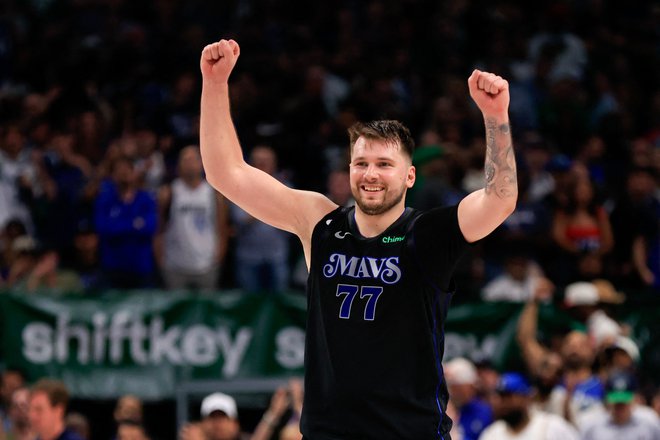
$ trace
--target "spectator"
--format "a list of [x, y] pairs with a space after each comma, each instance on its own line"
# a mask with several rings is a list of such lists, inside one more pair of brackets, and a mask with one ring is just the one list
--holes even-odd
[[446, 363], [444, 369], [449, 395], [458, 414], [457, 420], [463, 440], [477, 440], [482, 431], [493, 421], [492, 411], [489, 405], [477, 397], [477, 385], [478, 377], [477, 370], [473, 363], [466, 359], [458, 357]]
[[597, 349], [605, 342], [609, 343], [625, 332], [620, 324], [610, 317], [607, 311], [608, 306], [624, 303], [625, 296], [615, 290], [613, 285], [608, 281], [599, 279], [592, 282], [577, 282], [569, 284], [565, 289], [564, 303], [571, 315], [587, 326], [587, 330], [592, 342]]
[[4, 368], [0, 377], [0, 422], [2, 422], [2, 428], [8, 433], [11, 429], [11, 421], [8, 415], [12, 405], [13, 394], [18, 390], [25, 386], [25, 375], [21, 370], [14, 368]]
[[128, 394], [120, 397], [117, 401], [113, 414], [115, 422], [119, 425], [123, 421], [127, 420], [139, 423], [142, 423], [143, 419], [143, 403], [137, 396]]
[[38, 238], [47, 246], [61, 251], [63, 255], [70, 256], [72, 241], [76, 231], [77, 221], [81, 214], [84, 188], [94, 172], [92, 164], [86, 158], [75, 151], [75, 139], [73, 133], [61, 130], [54, 134], [42, 159], [43, 167], [47, 176], [48, 184], [53, 186], [53, 190], [34, 200], [33, 217], [39, 233]]
[[525, 305], [519, 320], [517, 332], [517, 338], [522, 351], [524, 360], [530, 374], [541, 386], [541, 398], [537, 402], [544, 410], [561, 416], [578, 427], [580, 423], [579, 417], [593, 405], [600, 405], [603, 394], [602, 381], [591, 371], [595, 356], [595, 350], [587, 334], [574, 330], [563, 336], [558, 354], [540, 344], [536, 338], [539, 298], [537, 297]]
[[601, 204], [596, 201], [593, 186], [587, 178], [574, 176], [568, 191], [568, 205], [564, 208], [555, 209], [552, 225], [552, 235], [556, 243], [560, 248], [565, 259], [564, 265], [569, 277], [576, 277], [576, 272], [569, 270], [580, 261], [580, 257], [585, 255], [598, 257], [598, 261], [612, 250], [614, 242], [612, 230], [608, 215]]
[[202, 419], [201, 423], [194, 423], [185, 425], [180, 432], [179, 436], [181, 440], [245, 440], [249, 439], [249, 435], [242, 433], [238, 418], [238, 414], [235, 400], [227, 394], [216, 392], [205, 397], [202, 402], [201, 407], [201, 413]]
[[[232, 203], [230, 212], [235, 234], [235, 258], [236, 278], [239, 288], [249, 292], [268, 291], [281, 292], [286, 290], [289, 286], [290, 269], [289, 264], [289, 243], [292, 235], [262, 222]], [[262, 145], [254, 148], [250, 154], [250, 163], [257, 168], [273, 176], [283, 179], [277, 172], [277, 158], [275, 152], [271, 147]]]
[[63, 266], [77, 275], [77, 290], [87, 292], [97, 290], [102, 286], [103, 280], [99, 258], [99, 237], [93, 227], [92, 221], [85, 219], [81, 219], [78, 223], [77, 229], [73, 241], [73, 255], [70, 260], [64, 262]]
[[152, 287], [154, 283], [154, 271], [153, 240], [157, 224], [157, 210], [155, 200], [145, 191], [138, 188], [132, 162], [124, 157], [114, 160], [111, 168], [112, 179], [97, 197], [95, 208], [95, 228], [99, 236], [101, 266], [108, 287], [119, 288], [139, 288]]
[[4, 227], [7, 221], [13, 218], [17, 218], [23, 223], [28, 226], [28, 230], [32, 230], [32, 220], [29, 210], [25, 203], [25, 191], [40, 190], [38, 186], [37, 169], [34, 164], [31, 152], [25, 140], [24, 134], [16, 123], [6, 123], [0, 133], [0, 227]]
[[493, 410], [497, 420], [484, 431], [478, 439], [483, 440], [513, 440], [517, 439], [552, 440], [556, 439], [569, 440], [579, 440], [579, 433], [562, 418], [556, 415], [530, 409], [532, 389], [522, 374], [509, 372], [502, 375], [497, 390], [497, 396]]
[[12, 219], [7, 221], [0, 233], [0, 286], [2, 286], [8, 277], [12, 265], [16, 257], [16, 253], [14, 249], [14, 243], [17, 238], [24, 236], [28, 236], [26, 227], [19, 219]]
[[36, 435], [31, 426], [29, 418], [29, 398], [30, 392], [28, 388], [22, 387], [14, 391], [12, 395], [11, 404], [8, 415], [9, 425], [5, 424], [0, 430], [0, 434], [4, 432], [4, 437], [0, 437], [7, 440], [33, 440]]
[[55, 292], [70, 291], [75, 289], [75, 278], [64, 272], [59, 271], [59, 264], [60, 258], [57, 251], [43, 249], [32, 237], [23, 236], [15, 240], [13, 245], [16, 257], [10, 269], [7, 280], [7, 285], [17, 290], [32, 292], [39, 290]]
[[619, 372], [611, 375], [608, 379], [606, 385], [605, 401], [608, 406], [608, 416], [596, 422], [585, 430], [582, 439], [587, 440], [637, 439], [660, 440], [660, 421], [657, 416], [642, 415], [639, 411], [635, 411], [635, 405], [636, 379], [629, 373]]
[[[271, 438], [277, 427], [281, 426], [279, 437], [280, 440], [302, 440], [302, 435], [299, 428], [300, 417], [302, 412], [303, 394], [302, 381], [299, 379], [290, 379], [288, 387], [279, 387], [272, 396], [270, 406], [264, 414], [255, 429], [250, 440], [267, 440]], [[281, 422], [283, 416], [290, 411], [290, 416], [283, 426]]]
[[31, 387], [29, 410], [29, 417], [32, 428], [37, 435], [37, 440], [83, 440], [79, 435], [67, 429], [65, 423], [65, 416], [69, 400], [69, 393], [65, 385], [60, 381], [48, 379], [42, 379]]
[[163, 186], [159, 193], [160, 228], [161, 232], [157, 238], [157, 254], [160, 260], [164, 282], [167, 289], [191, 288], [207, 290], [217, 289], [220, 271], [227, 249], [229, 227], [226, 200], [204, 180], [199, 147], [190, 145], [182, 149], [179, 157], [178, 176], [171, 185]]
[[149, 440], [149, 437], [146, 432], [144, 427], [138, 421], [130, 420], [121, 420], [118, 425], [116, 440]]
[[640, 359], [640, 352], [636, 343], [629, 337], [621, 335], [616, 336], [608, 337], [603, 340], [598, 347], [594, 369], [595, 372], [600, 378], [603, 383], [613, 372], [620, 371], [636, 372]]
[[534, 295], [536, 289], [541, 288], [549, 288], [552, 284], [544, 275], [541, 268], [533, 261], [527, 253], [519, 249], [507, 252], [504, 265], [504, 273], [497, 276], [486, 284], [482, 290], [482, 298], [486, 301], [496, 301], [525, 302], [530, 300]]
[[82, 414], [77, 412], [72, 412], [67, 415], [65, 419], [66, 429], [77, 434], [84, 440], [90, 440], [91, 433], [90, 428], [89, 420]]
[[158, 148], [158, 136], [154, 130], [146, 126], [142, 126], [137, 129], [133, 135], [136, 148], [135, 152], [134, 163], [137, 174], [137, 178], [140, 186], [151, 192], [156, 193], [158, 189], [163, 183], [166, 172], [166, 167], [164, 157], [162, 153]]

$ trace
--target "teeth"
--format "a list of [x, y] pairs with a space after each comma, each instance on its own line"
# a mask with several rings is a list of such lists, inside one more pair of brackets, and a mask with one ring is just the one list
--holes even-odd
[[383, 188], [379, 187], [368, 187], [364, 186], [363, 188], [365, 191], [372, 192], [376, 192], [381, 190]]

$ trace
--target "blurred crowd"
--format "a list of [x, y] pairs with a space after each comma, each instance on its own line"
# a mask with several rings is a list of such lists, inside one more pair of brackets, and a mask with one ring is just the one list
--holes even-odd
[[606, 278], [622, 288], [644, 291], [660, 287], [658, 172], [660, 160], [660, 107], [657, 21], [660, 10], [653, 2], [544, 2], [528, 6], [506, 1], [484, 9], [481, 2], [386, 1], [314, 3], [246, 0], [225, 4], [203, 1], [49, 0], [9, 1], [0, 6], [0, 283], [7, 288], [89, 292], [94, 289], [159, 287], [209, 289], [235, 287], [247, 290], [283, 290], [302, 287], [306, 279], [299, 245], [291, 236], [260, 223], [212, 191], [203, 178], [198, 149], [199, 90], [198, 56], [203, 45], [221, 37], [236, 37], [243, 51], [232, 81], [232, 113], [248, 161], [291, 186], [323, 192], [340, 204], [352, 203], [347, 179], [346, 128], [358, 119], [397, 118], [410, 126], [420, 147], [415, 158], [419, 179], [408, 198], [409, 205], [421, 208], [454, 203], [483, 184], [483, 123], [468, 94], [465, 80], [474, 67], [496, 72], [510, 81], [510, 111], [519, 171], [520, 200], [516, 212], [459, 270], [459, 283], [465, 295], [496, 300], [524, 296], [530, 274], [541, 272], [561, 287], [572, 281]]
[[[199, 54], [206, 43], [230, 36], [241, 44], [241, 56], [231, 80], [232, 113], [247, 161], [292, 187], [320, 191], [342, 206], [352, 204], [348, 179], [346, 130], [354, 121], [381, 118], [399, 119], [409, 126], [419, 146], [413, 157], [418, 179], [408, 196], [408, 205], [421, 209], [454, 203], [483, 184], [484, 133], [480, 114], [470, 101], [465, 81], [474, 67], [494, 72], [509, 80], [511, 95], [510, 115], [517, 158], [520, 195], [515, 213], [457, 266], [458, 300], [524, 302], [517, 339], [527, 367], [524, 372], [498, 372], [481, 359], [449, 360], [446, 370], [458, 438], [510, 438], [543, 429], [569, 439], [658, 438], [658, 392], [639, 386], [639, 352], [627, 328], [613, 318], [612, 309], [634, 295], [656, 296], [660, 290], [660, 192], [657, 186], [660, 168], [660, 34], [657, 2], [581, 1], [516, 2], [388, 0], [318, 2], [259, 0], [214, 1], [196, 0], [4, 0], [0, 5], [0, 290], [92, 293], [109, 289], [144, 288], [265, 291], [301, 290], [307, 278], [299, 244], [288, 234], [261, 223], [215, 192], [205, 181], [198, 146], [200, 79]], [[7, 390], [12, 370], [6, 370], [2, 380], [6, 438], [32, 438], [38, 428], [25, 417], [39, 393], [47, 396], [46, 408], [66, 407], [66, 397], [51, 383]], [[539, 304], [562, 302], [586, 330], [535, 339]], [[232, 397], [217, 397], [201, 407], [202, 422], [182, 428], [182, 439], [226, 439], [208, 435], [213, 417], [238, 420]], [[290, 390], [276, 393], [261, 426], [285, 431], [284, 408], [295, 417]], [[118, 418], [118, 439], [146, 439], [141, 418]], [[84, 425], [81, 414], [66, 419]]]
[[[163, 425], [164, 420], [151, 421], [151, 427], [145, 417], [143, 400], [134, 395], [123, 395], [116, 400], [112, 413], [107, 415], [113, 428], [99, 437], [96, 425], [107, 421], [91, 418], [80, 412], [69, 410], [71, 396], [65, 384], [59, 380], [43, 378], [28, 386], [20, 370], [8, 369], [2, 372], [0, 392], [0, 440], [88, 440], [101, 437], [106, 440], [150, 440], [155, 423]], [[270, 403], [255, 426], [251, 426], [248, 432], [242, 425], [236, 400], [230, 395], [220, 392], [214, 392], [204, 397], [194, 416], [177, 431], [161, 439], [196, 440], [302, 440], [299, 425], [303, 399], [302, 379], [292, 378], [273, 393]]]

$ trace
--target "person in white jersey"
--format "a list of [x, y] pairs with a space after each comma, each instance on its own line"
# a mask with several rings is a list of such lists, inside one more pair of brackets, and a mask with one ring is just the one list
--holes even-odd
[[199, 148], [193, 144], [181, 150], [178, 163], [178, 177], [169, 185], [164, 186], [159, 190], [160, 232], [156, 247], [164, 282], [166, 289], [177, 289], [188, 288], [204, 290], [212, 290], [217, 288], [222, 262], [226, 253], [228, 238], [228, 222], [227, 205], [224, 198], [207, 183], [203, 176], [203, 170]]

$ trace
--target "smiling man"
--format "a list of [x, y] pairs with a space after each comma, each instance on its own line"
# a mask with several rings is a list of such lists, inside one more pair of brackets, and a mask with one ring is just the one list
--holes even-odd
[[29, 407], [29, 418], [32, 429], [37, 435], [37, 440], [82, 440], [82, 438], [72, 431], [66, 429], [65, 422], [65, 417], [69, 400], [69, 393], [64, 383], [56, 380], [46, 379], [42, 379], [33, 385], [30, 392]]
[[457, 206], [440, 207], [424, 212], [405, 208], [405, 196], [416, 180], [412, 158], [414, 142], [408, 129], [397, 121], [386, 120], [355, 124], [350, 130], [350, 187], [357, 206], [344, 209], [319, 193], [291, 189], [246, 163], [230, 116], [228, 79], [241, 50], [234, 40], [222, 40], [204, 47], [200, 62], [203, 79], [201, 106], [200, 146], [208, 181], [221, 193], [257, 219], [297, 235], [301, 241], [310, 274], [307, 287], [308, 305], [305, 390], [301, 430], [307, 440], [368, 439], [448, 439], [452, 422], [445, 413], [448, 397], [441, 364], [444, 348], [443, 326], [453, 288], [452, 273], [457, 261], [472, 243], [488, 235], [514, 210], [517, 197], [516, 170], [508, 117], [509, 94], [507, 82], [499, 76], [475, 70], [468, 79], [469, 92], [484, 116], [486, 131], [485, 187], [466, 196]]

